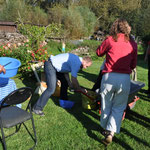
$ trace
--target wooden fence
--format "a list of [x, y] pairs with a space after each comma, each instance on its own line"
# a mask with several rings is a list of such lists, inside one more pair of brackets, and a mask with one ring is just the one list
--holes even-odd
[[10, 22], [0, 21], [0, 32], [13, 33], [17, 32], [17, 26], [14, 22]]

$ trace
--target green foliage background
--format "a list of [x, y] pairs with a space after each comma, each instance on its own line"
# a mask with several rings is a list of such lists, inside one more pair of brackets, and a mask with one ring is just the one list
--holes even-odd
[[128, 20], [132, 27], [132, 32], [136, 37], [139, 36], [144, 39], [150, 35], [150, 5], [149, 0], [125, 0], [127, 1], [121, 0], [104, 0], [106, 1], [100, 0], [55, 0], [51, 1], [45, 0], [37, 0], [39, 1], [31, 0], [25, 0], [27, 1], [21, 0], [0, 0], [0, 20], [11, 21], [15, 21], [19, 18], [19, 14], [24, 22], [47, 25], [53, 23], [63, 24], [62, 25], [65, 31], [64, 34], [66, 37], [73, 38], [80, 38], [90, 36], [92, 32], [100, 27], [102, 30], [108, 33], [110, 26], [115, 19], [119, 17], [122, 17]]

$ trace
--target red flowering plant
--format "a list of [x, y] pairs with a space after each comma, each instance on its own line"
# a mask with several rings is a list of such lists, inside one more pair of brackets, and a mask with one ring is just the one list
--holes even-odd
[[29, 62], [34, 61], [32, 62], [36, 61], [43, 62], [48, 59], [48, 55], [49, 56], [47, 52], [46, 48], [43, 47], [46, 46], [41, 44], [39, 49], [34, 49], [29, 46], [28, 41], [27, 39], [25, 42], [21, 44], [22, 43], [14, 44], [10, 44], [10, 43], [3, 45], [0, 46], [0, 56], [3, 57], [10, 57], [15, 58], [21, 61], [21, 67], [19, 68], [19, 72], [24, 73], [22, 74], [27, 74], [32, 72], [31, 65], [31, 63]]
[[49, 56], [45, 47], [45, 46], [47, 43], [45, 41], [47, 37], [53, 37], [54, 35], [59, 37], [61, 35], [62, 29], [61, 25], [59, 24], [50, 24], [46, 26], [38, 26], [29, 24], [25, 24], [19, 21], [17, 27], [21, 34], [28, 38], [29, 39], [23, 42], [24, 43], [13, 44], [7, 43], [9, 44], [1, 45], [0, 48], [0, 56], [4, 56], [11, 57], [18, 59], [21, 61], [21, 66], [19, 69], [20, 72], [23, 73], [22, 75], [33, 72], [31, 68], [31, 63], [29, 62], [34, 61], [43, 62], [48, 59], [48, 55]]

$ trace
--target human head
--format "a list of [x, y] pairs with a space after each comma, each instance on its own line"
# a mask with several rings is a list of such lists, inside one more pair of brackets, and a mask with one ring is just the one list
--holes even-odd
[[86, 69], [88, 67], [92, 65], [92, 61], [91, 57], [87, 56], [84, 56], [82, 59], [82, 68]]
[[130, 40], [129, 36], [130, 38], [131, 27], [125, 19], [118, 18], [120, 19], [116, 19], [112, 25], [110, 30], [110, 34], [116, 42], [118, 38], [118, 35], [116, 34], [121, 33], [125, 34], [125, 40], [128, 41]]

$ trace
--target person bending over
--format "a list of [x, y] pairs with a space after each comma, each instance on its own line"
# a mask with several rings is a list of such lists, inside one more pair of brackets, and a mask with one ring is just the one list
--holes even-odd
[[[53, 93], [55, 92], [57, 79], [59, 79], [61, 82], [60, 97], [60, 99], [64, 100], [68, 100], [67, 91], [68, 87], [73, 88], [76, 90], [84, 92], [86, 92], [86, 90], [80, 87], [79, 83], [77, 79], [77, 75], [78, 71], [82, 68], [86, 69], [87, 67], [91, 66], [92, 62], [91, 58], [87, 56], [86, 56], [82, 58], [74, 54], [70, 53], [65, 53], [63, 54], [59, 54], [55, 56], [51, 56], [48, 61], [47, 60], [44, 64], [44, 72], [45, 70], [47, 88], [42, 94], [41, 96], [33, 107], [33, 112], [41, 116], [44, 116], [43, 107], [47, 104], [48, 100]], [[69, 74], [70, 72], [71, 74], [71, 79], [70, 81]]]

